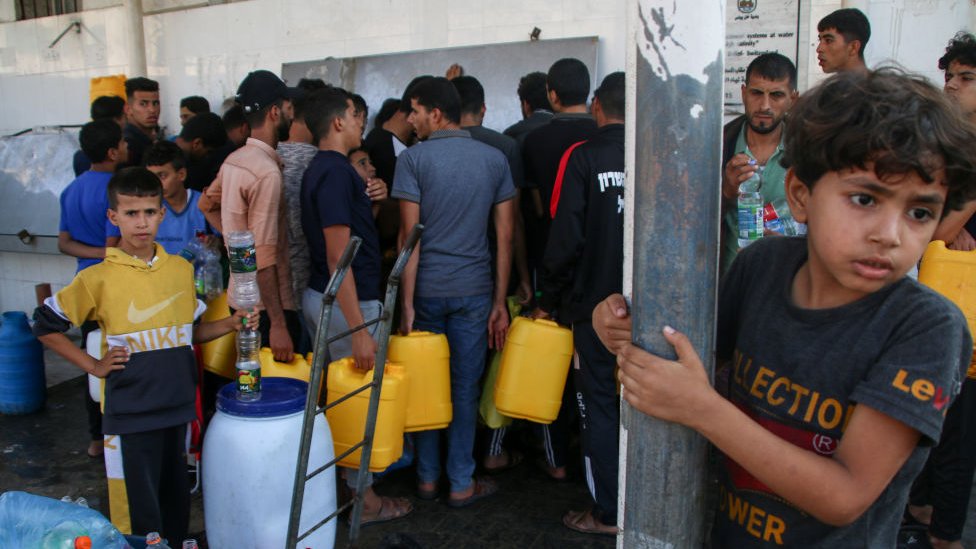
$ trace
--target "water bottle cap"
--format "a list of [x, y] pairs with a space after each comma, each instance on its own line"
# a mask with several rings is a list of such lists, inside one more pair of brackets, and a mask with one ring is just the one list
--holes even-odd
[[89, 536], [85, 535], [76, 537], [74, 541], [74, 549], [92, 549], [92, 542]]

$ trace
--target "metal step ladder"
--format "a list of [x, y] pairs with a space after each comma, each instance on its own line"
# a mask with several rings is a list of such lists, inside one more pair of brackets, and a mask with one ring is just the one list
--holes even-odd
[[[383, 310], [379, 317], [329, 338], [327, 332], [340, 286], [361, 244], [361, 237], [351, 237], [325, 289], [318, 327], [314, 342], [314, 351], [310, 374], [299, 452], [296, 469], [287, 538], [287, 548], [299, 547], [298, 543], [319, 528], [351, 507], [349, 542], [352, 546], [358, 539], [365, 487], [371, 454], [389, 339], [392, 329], [393, 313], [398, 293], [401, 275], [423, 231], [423, 225], [417, 223], [410, 232], [388, 278]], [[323, 407], [318, 406], [318, 392], [310, 389], [320, 386], [328, 352], [328, 344], [374, 324], [379, 324], [375, 338], [378, 344], [373, 380]], [[360, 393], [371, 389], [363, 440], [309, 474], [308, 469], [314, 422], [316, 416]], [[336, 465], [340, 460], [362, 448], [362, 451], [355, 497], [304, 532], [299, 532], [302, 507], [306, 482]]]

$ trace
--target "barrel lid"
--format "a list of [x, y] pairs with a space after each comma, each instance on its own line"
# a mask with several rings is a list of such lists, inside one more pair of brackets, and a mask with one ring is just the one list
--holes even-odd
[[259, 399], [251, 401], [237, 400], [237, 383], [229, 383], [220, 389], [217, 400], [217, 410], [234, 416], [263, 418], [288, 415], [303, 411], [305, 406], [307, 395], [307, 382], [297, 379], [276, 377], [266, 377], [261, 380], [261, 395]]

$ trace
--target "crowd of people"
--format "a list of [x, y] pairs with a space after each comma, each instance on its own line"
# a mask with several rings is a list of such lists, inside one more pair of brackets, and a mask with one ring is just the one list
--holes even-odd
[[[893, 545], [903, 518], [931, 525], [929, 540], [935, 547], [959, 547], [976, 457], [976, 440], [967, 428], [976, 397], [965, 374], [974, 348], [963, 315], [945, 300], [905, 276], [934, 237], [959, 250], [976, 250], [976, 128], [976, 37], [960, 32], [937, 63], [945, 74], [944, 94], [922, 79], [890, 69], [867, 70], [863, 52], [870, 36], [869, 20], [857, 9], [842, 9], [820, 21], [817, 54], [823, 71], [838, 74], [800, 96], [794, 63], [778, 53], [761, 54], [750, 63], [741, 90], [744, 113], [727, 124], [723, 135], [721, 273], [717, 355], [727, 383], [712, 388], [688, 339], [670, 327], [663, 329], [679, 360], [667, 361], [631, 346], [629, 313], [622, 298], [625, 84], [623, 72], [607, 74], [591, 96], [587, 65], [569, 57], [521, 78], [517, 91], [523, 118], [501, 133], [484, 127], [485, 95], [481, 83], [455, 64], [444, 76], [419, 76], [381, 106], [367, 135], [368, 106], [361, 96], [319, 80], [304, 79], [292, 88], [271, 71], [253, 71], [242, 80], [232, 106], [220, 117], [201, 96], [180, 101], [181, 132], [171, 140], [159, 135], [159, 85], [144, 76], [126, 81], [126, 98], [98, 97], [80, 134], [74, 180], [61, 195], [60, 250], [78, 258], [77, 278], [35, 313], [38, 337], [88, 372], [106, 379], [103, 415], [89, 398], [92, 457], [107, 451], [103, 437], [117, 436], [127, 489], [158, 496], [129, 499], [125, 512], [134, 532], [162, 531], [170, 540], [185, 538], [189, 511], [181, 443], [193, 412], [194, 377], [187, 368], [189, 346], [252, 323], [279, 362], [308, 351], [318, 325], [324, 289], [351, 237], [363, 240], [339, 291], [328, 334], [337, 335], [383, 315], [382, 292], [394, 256], [415, 223], [425, 231], [403, 274], [398, 316], [401, 333], [420, 330], [446, 334], [450, 350], [452, 421], [447, 430], [415, 433], [416, 496], [463, 508], [499, 491], [491, 476], [520, 464], [527, 457], [505, 441], [506, 428], [490, 431], [485, 452], [475, 455], [478, 404], [488, 351], [503, 348], [510, 321], [506, 300], [514, 294], [531, 317], [552, 319], [572, 328], [575, 351], [562, 409], [553, 424], [532, 426], [543, 450], [539, 466], [553, 480], [567, 479], [567, 466], [579, 458], [593, 501], [589, 510], [566, 512], [562, 524], [581, 533], [617, 535], [620, 381], [624, 399], [640, 411], [697, 429], [723, 453], [713, 547]], [[239, 310], [229, 281], [230, 321], [194, 324], [205, 308], [196, 299], [189, 264], [175, 256], [201, 233], [214, 241], [235, 230], [254, 234], [260, 305], [255, 313]], [[739, 250], [736, 204], [740, 183], [763, 173], [762, 204], [787, 204], [792, 217], [809, 228], [806, 237], [770, 237]], [[378, 495], [366, 478], [362, 524], [395, 520], [414, 512], [412, 500]], [[368, 329], [329, 344], [331, 358], [351, 356], [360, 369], [373, 368], [379, 343]], [[61, 334], [71, 325], [102, 329], [104, 357], [92, 359]], [[358, 469], [341, 469], [348, 488], [358, 486]], [[570, 452], [572, 430], [578, 429], [582, 456]]]

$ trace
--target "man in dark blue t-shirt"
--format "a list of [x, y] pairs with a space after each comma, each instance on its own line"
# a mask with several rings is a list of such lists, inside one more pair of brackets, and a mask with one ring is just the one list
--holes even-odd
[[[311, 270], [308, 288], [303, 292], [302, 309], [309, 327], [318, 331], [323, 291], [351, 237], [362, 237], [362, 243], [350, 269], [346, 274], [337, 296], [338, 310], [334, 309], [327, 331], [330, 337], [380, 316], [381, 308], [379, 297], [381, 256], [378, 235], [365, 183], [348, 160], [347, 153], [361, 145], [362, 122], [347, 92], [336, 87], [313, 91], [305, 100], [305, 121], [319, 149], [302, 177], [300, 201], [302, 228], [308, 245]], [[370, 331], [360, 330], [329, 345], [330, 360], [353, 356], [359, 369], [368, 370], [374, 366], [378, 345], [370, 333], [375, 330], [375, 323]], [[412, 504], [407, 499], [380, 497], [370, 487], [365, 491], [362, 525], [400, 518], [413, 510]], [[358, 478], [357, 469], [345, 469], [344, 473], [348, 487], [355, 490]], [[373, 198], [380, 200], [387, 198], [384, 194]]]
[[[301, 221], [310, 252], [311, 270], [308, 289], [303, 296], [303, 308], [311, 326], [317, 326], [322, 293], [350, 238], [358, 235], [363, 241], [337, 296], [339, 310], [334, 312], [329, 331], [337, 333], [361, 324], [370, 317], [379, 316], [380, 260], [378, 237], [366, 185], [346, 158], [349, 151], [361, 143], [361, 122], [355, 120], [355, 110], [347, 111], [348, 95], [343, 90], [332, 88], [308, 97], [314, 110], [306, 110], [306, 120], [320, 148], [304, 173], [301, 186]], [[330, 345], [330, 353], [334, 360], [352, 355], [361, 369], [372, 369], [377, 346], [367, 331], [361, 331]]]

